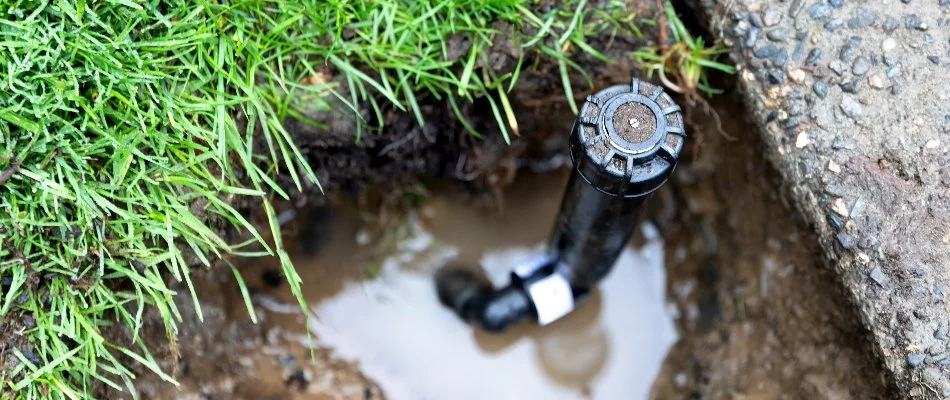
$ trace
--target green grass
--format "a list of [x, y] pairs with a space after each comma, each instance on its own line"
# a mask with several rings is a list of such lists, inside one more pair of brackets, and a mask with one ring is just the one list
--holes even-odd
[[673, 43], [670, 47], [660, 46], [653, 46], [641, 48], [632, 53], [634, 58], [650, 77], [657, 75], [664, 86], [679, 93], [688, 94], [695, 94], [698, 89], [709, 96], [723, 92], [709, 85], [707, 74], [709, 70], [716, 70], [729, 74], [735, 73], [735, 67], [716, 60], [719, 56], [728, 52], [728, 48], [718, 45], [708, 46], [701, 37], [694, 37], [687, 29], [668, 0], [664, 5], [666, 21], [672, 34]]
[[[486, 52], [497, 40], [510, 40], [528, 56], [544, 57], [560, 66], [566, 94], [572, 100], [568, 72], [581, 70], [568, 56], [578, 50], [606, 59], [583, 41], [589, 34], [632, 27], [616, 2], [609, 15], [599, 16], [580, 0], [540, 15], [527, 0], [383, 0], [371, 1], [313, 0], [287, 1], [0, 0], [0, 280], [0, 322], [9, 343], [29, 342], [0, 350], [0, 399], [87, 399], [94, 384], [105, 384], [117, 390], [132, 391], [135, 373], [123, 360], [132, 360], [173, 383], [159, 367], [140, 336], [145, 308], [152, 307], [160, 315], [173, 350], [181, 314], [173, 301], [172, 281], [183, 282], [202, 317], [191, 277], [193, 267], [203, 268], [231, 257], [278, 256], [291, 288], [304, 308], [299, 279], [282, 245], [271, 197], [289, 198], [287, 190], [276, 183], [277, 175], [290, 176], [297, 191], [320, 184], [282, 124], [288, 118], [304, 119], [304, 107], [328, 109], [336, 98], [351, 112], [367, 101], [379, 116], [390, 107], [414, 114], [420, 124], [425, 120], [417, 106], [423, 98], [447, 101], [460, 119], [459, 103], [487, 98], [506, 141], [518, 128], [507, 95], [528, 63], [519, 62], [513, 71], [496, 71], [489, 67]], [[269, 219], [270, 241], [231, 205], [239, 198], [249, 199], [263, 207]], [[445, 39], [456, 34], [470, 38], [471, 48], [455, 60], [450, 58]], [[107, 337], [118, 326], [132, 333], [130, 342], [112, 343]], [[231, 244], [218, 235], [228, 226], [249, 240]], [[508, 35], [491, 28], [497, 20], [520, 27]], [[359, 135], [382, 128], [364, 120]], [[345, 84], [335, 85], [327, 77], [341, 75]]]

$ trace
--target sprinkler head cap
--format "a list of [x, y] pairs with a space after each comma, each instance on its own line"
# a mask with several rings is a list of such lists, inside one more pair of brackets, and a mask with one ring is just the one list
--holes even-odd
[[571, 137], [571, 154], [575, 169], [595, 188], [610, 195], [626, 197], [640, 197], [650, 194], [664, 184], [674, 169], [685, 142], [685, 132], [681, 110], [659, 86], [633, 79], [631, 84], [610, 87], [588, 97], [580, 109]]

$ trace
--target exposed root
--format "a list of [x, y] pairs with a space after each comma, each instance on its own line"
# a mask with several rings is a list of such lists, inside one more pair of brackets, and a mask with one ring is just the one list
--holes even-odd
[[707, 116], [714, 120], [717, 131], [722, 137], [731, 142], [738, 141], [738, 139], [724, 131], [720, 115], [708, 101], [699, 94], [695, 92], [686, 94], [687, 105], [694, 109], [699, 108]]

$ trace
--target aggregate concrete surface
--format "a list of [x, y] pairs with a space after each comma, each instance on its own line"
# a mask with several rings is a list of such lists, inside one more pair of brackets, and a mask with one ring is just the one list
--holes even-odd
[[763, 135], [766, 155], [784, 179], [787, 199], [817, 233], [824, 254], [850, 301], [856, 306], [874, 348], [898, 390], [907, 398], [950, 398], [950, 309], [946, 300], [950, 290], [950, 94], [950, 0], [899, 0], [877, 1], [837, 0], [698, 0], [711, 33], [731, 47], [748, 115]]

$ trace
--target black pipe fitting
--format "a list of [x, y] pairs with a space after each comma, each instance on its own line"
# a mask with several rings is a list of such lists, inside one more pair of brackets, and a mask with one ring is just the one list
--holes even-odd
[[474, 275], [459, 271], [443, 271], [435, 278], [441, 301], [466, 320], [477, 320], [487, 331], [499, 331], [516, 322], [531, 318], [543, 326], [561, 318], [587, 299], [594, 288], [609, 272], [636, 229], [645, 203], [652, 194], [667, 181], [675, 167], [686, 137], [681, 110], [660, 87], [634, 79], [630, 85], [613, 86], [588, 97], [580, 110], [571, 134], [570, 147], [573, 168], [546, 252], [513, 270], [509, 286], [495, 290]]

